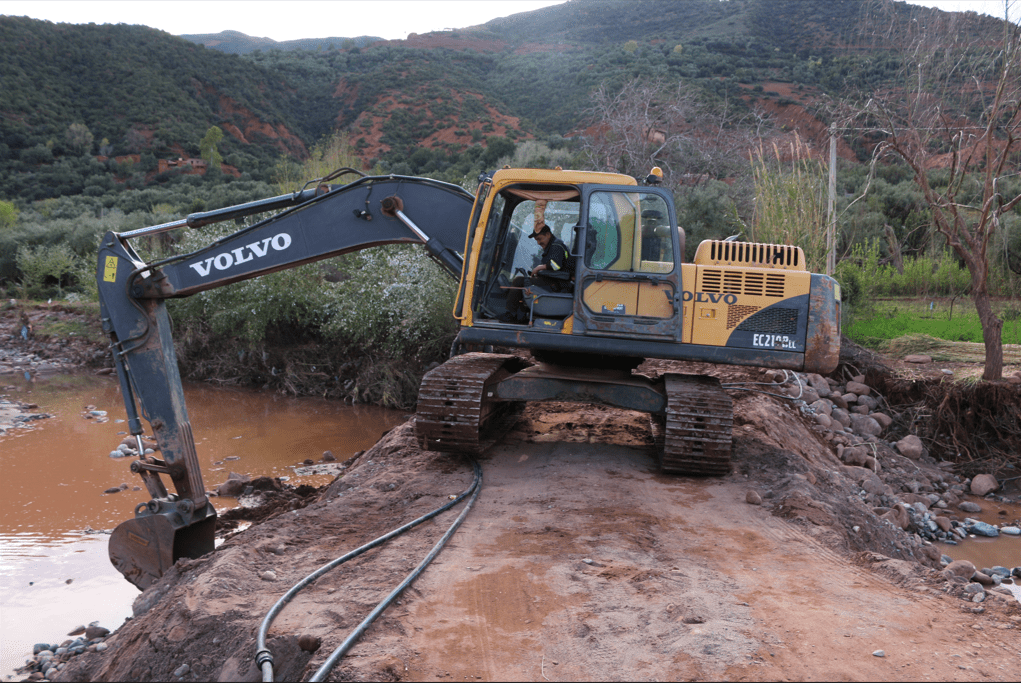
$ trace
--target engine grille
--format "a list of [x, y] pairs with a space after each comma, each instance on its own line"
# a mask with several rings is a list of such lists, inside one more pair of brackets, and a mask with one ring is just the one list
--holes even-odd
[[702, 292], [773, 297], [781, 298], [785, 297], [786, 278], [783, 273], [768, 273], [724, 270], [704, 269], [702, 273]]
[[798, 330], [798, 319], [799, 309], [771, 307], [755, 314], [748, 318], [737, 327], [737, 331], [745, 332], [795, 335]]
[[803, 251], [800, 247], [789, 245], [766, 244], [743, 242], [731, 242], [715, 240], [705, 240], [698, 246], [694, 263], [701, 265], [733, 265], [792, 270], [805, 270], [805, 260]]

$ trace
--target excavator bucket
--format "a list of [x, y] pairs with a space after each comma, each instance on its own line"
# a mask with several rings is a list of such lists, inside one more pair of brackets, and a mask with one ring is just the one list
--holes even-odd
[[170, 508], [153, 513], [141, 505], [136, 517], [122, 523], [115, 528], [109, 540], [109, 556], [113, 565], [129, 581], [143, 591], [162, 576], [181, 558], [197, 558], [213, 551], [216, 516], [216, 510], [209, 503], [204, 510], [194, 516], [184, 515], [171, 504]]

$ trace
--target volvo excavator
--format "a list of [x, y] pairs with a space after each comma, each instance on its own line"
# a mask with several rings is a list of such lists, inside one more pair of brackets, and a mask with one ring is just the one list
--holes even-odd
[[[363, 176], [339, 186], [320, 181], [297, 193], [189, 216], [181, 220], [122, 233], [108, 232], [100, 244], [97, 272], [103, 328], [109, 334], [131, 433], [144, 454], [142, 416], [149, 422], [162, 456], [141, 455], [130, 466], [142, 479], [151, 498], [113, 532], [108, 546], [112, 563], [132, 583], [145, 590], [181, 558], [196, 558], [213, 550], [216, 512], [207, 498], [178, 370], [165, 301], [380, 244], [419, 243], [459, 284], [452, 314], [461, 325], [449, 360], [424, 375], [420, 391], [414, 432], [424, 450], [476, 454], [487, 449], [523, 402], [549, 400], [600, 403], [649, 413], [660, 448], [657, 465], [662, 472], [690, 475], [724, 475], [730, 468], [732, 402], [716, 378], [672, 373], [655, 379], [633, 372], [643, 359], [672, 359], [827, 373], [836, 368], [839, 353], [840, 291], [835, 279], [807, 271], [803, 251], [797, 246], [714, 240], [701, 242], [691, 263], [684, 262], [685, 233], [678, 225], [672, 194], [657, 184], [617, 173], [507, 168], [481, 176], [474, 195], [454, 185], [414, 176]], [[276, 213], [194, 252], [146, 263], [130, 245], [136, 237], [267, 213]], [[542, 221], [569, 251], [570, 267], [530, 274], [540, 257], [540, 248], [530, 236]], [[493, 348], [528, 350], [535, 362], [518, 355], [492, 353]], [[508, 317], [512, 302], [527, 311]]]

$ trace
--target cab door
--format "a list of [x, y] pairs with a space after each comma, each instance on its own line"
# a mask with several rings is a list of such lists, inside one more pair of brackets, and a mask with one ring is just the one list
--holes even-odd
[[590, 335], [680, 341], [682, 331], [680, 262], [681, 246], [672, 199], [668, 192], [655, 188], [639, 188], [632, 186], [587, 186], [583, 189], [580, 248], [576, 248], [576, 271], [575, 332]]

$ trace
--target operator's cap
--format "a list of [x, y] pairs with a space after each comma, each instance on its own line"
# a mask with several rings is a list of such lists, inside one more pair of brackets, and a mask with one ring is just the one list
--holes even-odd
[[544, 223], [535, 226], [532, 233], [529, 236], [530, 238], [535, 239], [540, 235], [544, 233], [551, 233], [549, 226]]
[[549, 227], [545, 224], [544, 215], [547, 204], [547, 200], [536, 200], [534, 207], [534, 222], [533, 233], [528, 236], [534, 239], [544, 232], [551, 232]]

